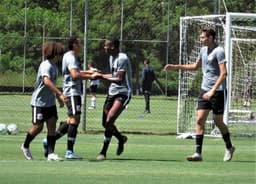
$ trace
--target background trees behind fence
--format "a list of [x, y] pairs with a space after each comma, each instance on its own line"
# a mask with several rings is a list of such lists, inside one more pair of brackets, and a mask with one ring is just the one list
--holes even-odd
[[[107, 57], [104, 53], [103, 48], [104, 39], [108, 36], [115, 36], [120, 38], [121, 42], [121, 49], [127, 53], [132, 61], [134, 94], [138, 96], [140, 87], [140, 74], [143, 64], [143, 58], [147, 57], [151, 59], [151, 64], [155, 71], [158, 78], [161, 82], [165, 98], [172, 96], [177, 94], [178, 79], [178, 72], [173, 72], [165, 73], [162, 69], [166, 63], [178, 63], [179, 57], [179, 26], [180, 16], [209, 14], [226, 12], [227, 8], [231, 11], [255, 12], [255, 2], [250, 0], [246, 1], [229, 1], [224, 5], [218, 1], [208, 1], [204, 0], [194, 1], [186, 1], [180, 0], [176, 1], [166, 0], [143, 0], [139, 1], [127, 0], [113, 0], [109, 1], [101, 0], [88, 0], [88, 36], [86, 44], [88, 48], [86, 62], [91, 61], [95, 62], [96, 67], [104, 72], [108, 72], [108, 66]], [[50, 41], [59, 41], [66, 43], [70, 35], [77, 34], [83, 41], [84, 35], [85, 11], [85, 0], [54, 0], [50, 1], [26, 0], [2, 0], [0, 6], [0, 93], [4, 94], [12, 92], [23, 94], [31, 94], [33, 87], [37, 70], [39, 65], [42, 60], [41, 45], [45, 42]], [[6, 104], [1, 105], [0, 113], [2, 118], [14, 113], [11, 108], [7, 111], [2, 110], [6, 108]], [[102, 81], [98, 91], [104, 95], [108, 85]], [[21, 101], [13, 96], [6, 102], [13, 105], [21, 104], [14, 101]], [[153, 95], [163, 95], [157, 86], [153, 86]], [[176, 124], [172, 127], [166, 127], [172, 132], [176, 132]], [[29, 104], [24, 104], [23, 108], [27, 108], [30, 112]], [[176, 109], [166, 112], [176, 114]], [[61, 87], [61, 79], [58, 79], [58, 86]], [[82, 53], [80, 57], [82, 62], [84, 58]], [[27, 117], [22, 121], [26, 121], [31, 117]], [[8, 121], [5, 118], [0, 121]], [[25, 116], [20, 113], [20, 117]], [[158, 108], [161, 109], [161, 103]], [[141, 102], [143, 105], [143, 98]]]

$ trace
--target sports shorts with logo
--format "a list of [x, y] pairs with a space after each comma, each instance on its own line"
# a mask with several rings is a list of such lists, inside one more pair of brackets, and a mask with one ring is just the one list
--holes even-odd
[[56, 104], [55, 106], [47, 107], [41, 107], [31, 106], [32, 108], [32, 122], [33, 124], [38, 123], [42, 123], [51, 118], [54, 117], [57, 119], [58, 119]]
[[70, 116], [79, 115], [81, 114], [81, 96], [72, 96], [68, 97], [68, 102], [66, 103], [67, 109], [68, 110], [67, 114], [70, 118]]

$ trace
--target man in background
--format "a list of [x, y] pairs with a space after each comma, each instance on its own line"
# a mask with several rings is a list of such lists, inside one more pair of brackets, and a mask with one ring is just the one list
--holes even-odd
[[[90, 82], [90, 86], [89, 90], [90, 88], [91, 100], [91, 105], [87, 108], [90, 109], [96, 109], [96, 96], [97, 88], [99, 84], [99, 79], [92, 79], [88, 82]], [[88, 70], [95, 72], [98, 71], [97, 68], [96, 69], [91, 61], [89, 64], [88, 62]]]
[[145, 100], [145, 108], [144, 113], [151, 113], [150, 108], [150, 98], [152, 86], [152, 83], [155, 81], [159, 83], [155, 75], [154, 71], [150, 65], [150, 62], [148, 58], [144, 59], [144, 66], [142, 70], [142, 90]]

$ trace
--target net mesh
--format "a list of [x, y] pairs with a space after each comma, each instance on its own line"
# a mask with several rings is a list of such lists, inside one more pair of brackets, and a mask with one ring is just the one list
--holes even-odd
[[[230, 131], [235, 134], [246, 134], [252, 135], [256, 133], [255, 106], [255, 74], [256, 64], [255, 45], [256, 31], [256, 24], [255, 26], [256, 17], [235, 15], [234, 17], [231, 16], [230, 30], [230, 35], [227, 34], [226, 25], [226, 15], [210, 15], [208, 16], [186, 17], [182, 17], [180, 23], [180, 64], [187, 64], [194, 63], [197, 57], [201, 47], [199, 37], [200, 32], [202, 28], [209, 27], [213, 28], [217, 34], [217, 41], [221, 46], [226, 47], [228, 43], [231, 49], [228, 54], [226, 50], [226, 55], [231, 55], [230, 59], [227, 63], [228, 67], [230, 66], [228, 73], [229, 84], [228, 86], [229, 96], [228, 107], [225, 113], [228, 113], [227, 123], [231, 130]], [[179, 94], [178, 115], [178, 123], [177, 132], [180, 133], [194, 132], [196, 117], [197, 100], [201, 85], [201, 79], [202, 75], [201, 71], [188, 71], [184, 70], [180, 72]], [[212, 116], [209, 116], [206, 123], [205, 132], [210, 135], [215, 135], [219, 133], [212, 120]], [[228, 36], [230, 36], [230, 42], [226, 42]]]

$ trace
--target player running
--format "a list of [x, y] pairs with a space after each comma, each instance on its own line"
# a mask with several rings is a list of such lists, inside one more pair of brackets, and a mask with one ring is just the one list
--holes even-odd
[[127, 140], [127, 137], [121, 134], [118, 130], [114, 123], [120, 114], [124, 109], [129, 102], [131, 98], [132, 89], [131, 78], [131, 68], [130, 61], [126, 54], [119, 51], [119, 40], [115, 39], [107, 39], [104, 45], [105, 53], [109, 55], [110, 74], [103, 74], [102, 78], [107, 80], [111, 82], [106, 100], [105, 101], [103, 108], [102, 124], [105, 129], [104, 136], [104, 141], [102, 149], [97, 157], [97, 160], [105, 160], [107, 151], [113, 134], [119, 141], [116, 154], [119, 155], [123, 152], [124, 146]]

